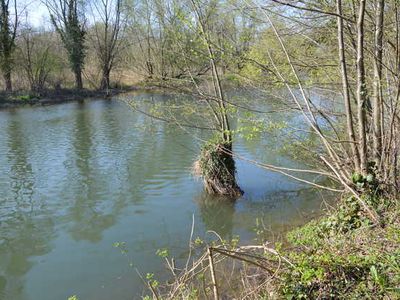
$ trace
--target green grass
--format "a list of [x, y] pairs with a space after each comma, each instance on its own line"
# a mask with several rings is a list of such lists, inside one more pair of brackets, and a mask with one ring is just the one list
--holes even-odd
[[12, 97], [12, 100], [17, 101], [23, 101], [21, 102], [27, 101], [34, 100], [38, 99], [38, 97], [33, 95], [28, 94], [24, 94], [22, 95], [17, 95]]
[[[398, 217], [400, 210], [397, 201], [376, 201], [376, 207], [379, 207], [382, 220], [382, 226], [372, 224], [364, 215], [357, 202], [352, 198], [344, 199], [336, 211], [321, 219], [310, 223], [293, 231], [288, 234], [288, 240], [293, 248], [284, 254], [292, 262], [294, 266], [285, 270], [280, 276], [282, 280], [278, 287], [281, 295], [288, 299], [400, 299], [400, 224]], [[382, 203], [388, 203], [384, 210]]]

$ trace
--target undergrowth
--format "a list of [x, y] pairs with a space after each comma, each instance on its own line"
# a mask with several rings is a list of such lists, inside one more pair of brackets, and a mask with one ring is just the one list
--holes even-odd
[[353, 197], [343, 199], [337, 209], [333, 212], [319, 220], [313, 221], [304, 226], [293, 231], [288, 234], [288, 241], [295, 248], [284, 253], [294, 265], [281, 274], [282, 281], [279, 285], [279, 291], [285, 298], [292, 299], [400, 299], [400, 224], [398, 217], [400, 210], [397, 201], [389, 201], [377, 196], [368, 196], [363, 199], [378, 212], [381, 218], [381, 225], [374, 224], [366, 217], [359, 204]]
[[[220, 245], [213, 243], [207, 246], [208, 252], [199, 255], [190, 267], [182, 269], [175, 277], [174, 281], [164, 289], [164, 293], [159, 290], [152, 289], [154, 298], [161, 299], [296, 299], [400, 299], [400, 206], [398, 201], [386, 199], [381, 193], [365, 193], [362, 199], [380, 215], [380, 224], [372, 223], [355, 197], [348, 197], [340, 200], [337, 207], [324, 216], [288, 233], [286, 245], [276, 243], [274, 248], [266, 242], [255, 245], [241, 246], [222, 243]], [[211, 268], [216, 270], [216, 279], [212, 281], [210, 275]], [[210, 249], [214, 254], [214, 264], [209, 263]], [[369, 182], [362, 187], [366, 190], [372, 186]], [[215, 295], [214, 285], [216, 284], [219, 295]]]

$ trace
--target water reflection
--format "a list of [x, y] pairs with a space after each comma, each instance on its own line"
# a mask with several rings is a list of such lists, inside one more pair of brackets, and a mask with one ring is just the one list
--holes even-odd
[[[142, 283], [127, 266], [127, 258], [112, 246], [116, 242], [125, 242], [131, 259], [142, 272], [163, 273], [163, 262], [154, 254], [158, 248], [170, 248], [177, 253], [187, 253], [192, 216], [196, 218], [196, 234], [202, 236], [207, 231], [215, 231], [225, 240], [239, 234], [244, 238], [252, 239], [255, 218], [261, 218], [275, 230], [304, 219], [299, 212], [313, 210], [319, 207], [320, 201], [315, 192], [304, 188], [276, 174], [257, 169], [242, 162], [238, 162], [239, 181], [246, 195], [235, 203], [209, 196], [202, 192], [202, 184], [190, 177], [190, 169], [198, 151], [198, 142], [193, 136], [206, 136], [210, 133], [196, 130], [183, 132], [165, 123], [160, 123], [127, 109], [123, 103], [112, 101], [93, 101], [40, 108], [29, 108], [12, 111], [0, 111], [0, 152], [5, 154], [0, 157], [0, 299], [26, 300], [35, 299], [47, 300], [64, 299], [75, 293], [82, 299], [128, 299], [141, 294]], [[250, 158], [258, 158], [260, 153], [268, 153], [262, 159], [273, 163], [283, 160], [267, 140], [239, 141], [234, 146], [236, 151]], [[154, 95], [153, 101], [168, 101], [168, 97]], [[144, 109], [151, 109], [149, 105], [144, 103]]]
[[[23, 275], [31, 269], [33, 265], [29, 257], [47, 254], [51, 249], [48, 243], [53, 235], [54, 224], [52, 219], [46, 215], [46, 208], [39, 200], [34, 197], [35, 177], [29, 158], [32, 150], [23, 118], [17, 111], [11, 111], [4, 130], [6, 140], [1, 140], [0, 150], [7, 150], [7, 161], [2, 163], [9, 168], [7, 174], [9, 178], [7, 184], [2, 180], [1, 191], [1, 198], [0, 235], [0, 299], [20, 299], [24, 284]], [[37, 218], [35, 210], [40, 208], [42, 210], [41, 217]]]
[[75, 117], [73, 133], [72, 139], [74, 164], [77, 171], [75, 175], [80, 180], [75, 180], [75, 189], [80, 191], [76, 195], [74, 202], [70, 209], [69, 216], [73, 221], [72, 226], [69, 230], [73, 239], [78, 241], [81, 240], [86, 240], [94, 243], [99, 242], [102, 238], [102, 232], [106, 229], [112, 226], [115, 222], [115, 215], [111, 213], [107, 213], [102, 210], [102, 205], [105, 199], [100, 199], [99, 190], [102, 190], [103, 176], [99, 176], [93, 157], [95, 152], [93, 139], [96, 137], [94, 131], [96, 127], [92, 119], [94, 113], [90, 110], [85, 108], [85, 103], [80, 103]]
[[24, 290], [25, 281], [23, 276], [33, 267], [33, 262], [29, 259], [33, 256], [40, 256], [47, 253], [52, 249], [48, 242], [54, 237], [54, 221], [49, 217], [44, 215], [39, 219], [35, 218], [34, 213], [28, 213], [17, 209], [8, 219], [1, 222], [0, 255], [0, 299], [20, 299]]
[[233, 231], [233, 221], [235, 213], [235, 200], [229, 199], [222, 197], [213, 197], [204, 192], [203, 192], [196, 197], [196, 201], [199, 207], [199, 212], [201, 219], [204, 224], [206, 230], [215, 232], [222, 238], [226, 240], [232, 239]]
[[11, 119], [5, 131], [8, 137], [8, 151], [7, 155], [10, 168], [9, 172], [10, 178], [10, 184], [14, 195], [14, 199], [19, 205], [24, 204], [20, 202], [28, 200], [32, 207], [32, 198], [34, 186], [34, 177], [32, 173], [32, 167], [28, 159], [30, 149], [28, 149], [27, 140], [25, 133], [22, 127], [22, 123], [17, 112], [13, 112]]

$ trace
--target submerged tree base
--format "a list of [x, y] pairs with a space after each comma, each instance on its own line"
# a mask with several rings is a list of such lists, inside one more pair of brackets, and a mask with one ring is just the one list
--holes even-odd
[[205, 188], [208, 193], [213, 194], [222, 195], [234, 198], [237, 198], [243, 195], [243, 192], [237, 184], [235, 175], [236, 171], [235, 163], [230, 150], [232, 145], [225, 143], [218, 141], [220, 142], [209, 142], [202, 148], [199, 159], [194, 164], [193, 169], [193, 173], [198, 176], [203, 178]]

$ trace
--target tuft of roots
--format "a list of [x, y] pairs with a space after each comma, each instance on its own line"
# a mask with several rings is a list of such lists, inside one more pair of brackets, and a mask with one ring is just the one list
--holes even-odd
[[200, 156], [193, 166], [193, 174], [203, 178], [205, 188], [208, 193], [226, 196], [234, 198], [240, 197], [243, 193], [236, 181], [235, 175], [236, 171], [235, 162], [230, 151], [230, 145], [220, 142], [215, 143], [209, 143], [204, 146], [201, 151]]

